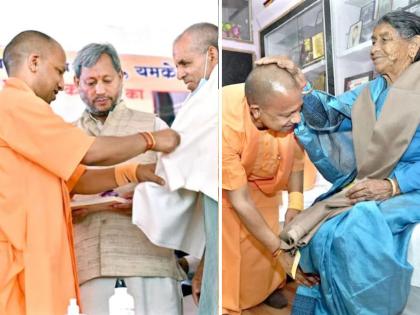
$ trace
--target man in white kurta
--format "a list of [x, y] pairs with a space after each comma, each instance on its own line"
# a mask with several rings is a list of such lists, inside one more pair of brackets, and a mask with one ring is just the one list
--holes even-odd
[[[174, 42], [173, 55], [177, 70], [177, 77], [185, 82], [191, 93], [183, 105], [171, 127], [181, 134], [181, 144], [174, 153], [158, 156], [156, 172], [165, 179], [166, 183], [164, 187], [156, 185], [138, 185], [135, 192], [133, 206], [133, 221], [149, 238], [152, 242], [159, 246], [181, 250], [201, 259], [206, 246], [203, 281], [201, 287], [195, 288], [193, 279], [193, 296], [197, 299], [197, 293], [201, 290], [199, 302], [199, 314], [213, 315], [217, 313], [217, 281], [218, 277], [217, 258], [217, 239], [218, 161], [218, 68], [217, 27], [207, 23], [199, 23], [187, 28]], [[198, 269], [199, 278], [201, 273], [201, 268]], [[200, 278], [196, 283], [202, 283]]]

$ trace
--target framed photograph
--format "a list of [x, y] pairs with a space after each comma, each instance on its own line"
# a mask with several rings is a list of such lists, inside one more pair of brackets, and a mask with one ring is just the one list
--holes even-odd
[[392, 10], [392, 0], [376, 0], [375, 13], [375, 19], [378, 19], [384, 15]]
[[324, 57], [324, 34], [325, 33], [321, 32], [317, 34], [316, 34], [312, 37], [313, 57], [315, 59], [319, 59], [323, 57]]
[[347, 48], [350, 48], [355, 46], [359, 44], [360, 40], [360, 36], [362, 27], [362, 23], [363, 22], [359, 21], [358, 22], [352, 25], [351, 26], [349, 30], [348, 39], [348, 44]]
[[376, 21], [371, 21], [371, 22], [366, 24], [362, 24], [362, 29], [360, 38], [359, 43], [362, 43], [367, 41], [370, 40], [372, 35], [373, 29], [376, 23], [374, 22]]
[[373, 71], [369, 71], [369, 72], [362, 73], [360, 74], [345, 78], [344, 83], [344, 91], [347, 91], [353, 89], [358, 86], [362, 84], [366, 83], [373, 79]]
[[359, 20], [361, 21], [363, 26], [373, 21], [374, 20], [375, 10], [375, 1], [372, 1], [360, 9], [360, 16]]

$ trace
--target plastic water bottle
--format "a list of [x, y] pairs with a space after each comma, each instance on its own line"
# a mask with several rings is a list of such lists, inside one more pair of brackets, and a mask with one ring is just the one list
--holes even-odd
[[109, 315], [135, 315], [134, 306], [134, 299], [131, 295], [127, 293], [127, 288], [124, 280], [119, 278], [118, 278], [115, 285], [114, 295], [111, 296], [109, 300]]
[[79, 307], [76, 302], [76, 300], [75, 298], [71, 298], [69, 302], [69, 304], [67, 308], [67, 315], [79, 315]]

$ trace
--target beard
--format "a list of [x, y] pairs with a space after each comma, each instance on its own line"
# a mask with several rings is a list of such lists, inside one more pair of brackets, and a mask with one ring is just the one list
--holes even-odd
[[[87, 98], [82, 95], [81, 96], [81, 97], [83, 101], [87, 106], [86, 107], [87, 111], [94, 116], [101, 117], [107, 116], [108, 114], [114, 110], [114, 109], [122, 100], [121, 98], [122, 90], [121, 90], [109, 108], [104, 110], [97, 109], [94, 104], [95, 100], [91, 104], [87, 99]], [[112, 97], [107, 97], [111, 100], [112, 100]]]
[[112, 111], [113, 111], [116, 106], [120, 101], [116, 101], [112, 103], [111, 107], [105, 110], [101, 110], [97, 109], [94, 105], [89, 105], [88, 104], [87, 109], [92, 115], [102, 117], [106, 116]]

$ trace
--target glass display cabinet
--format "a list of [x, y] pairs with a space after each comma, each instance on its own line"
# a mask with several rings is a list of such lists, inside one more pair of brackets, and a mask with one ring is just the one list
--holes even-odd
[[222, 35], [224, 39], [234, 40], [247, 42], [252, 43], [251, 12], [251, 0], [222, 0]]
[[331, 37], [329, 13], [329, 1], [324, 0], [310, 1], [307, 0], [302, 3], [267, 27], [260, 32], [261, 56], [287, 55], [297, 64], [301, 67], [307, 79], [311, 81], [314, 87], [318, 89], [334, 93], [334, 85], [331, 44], [327, 45], [325, 43], [331, 43]]

